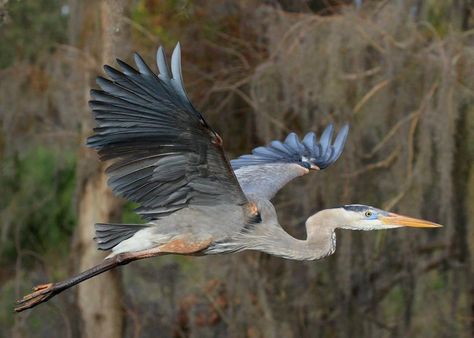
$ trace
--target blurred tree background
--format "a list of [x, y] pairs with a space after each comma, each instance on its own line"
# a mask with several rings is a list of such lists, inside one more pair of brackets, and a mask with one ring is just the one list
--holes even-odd
[[[474, 7], [473, 0], [374, 0], [370, 1], [316, 0], [223, 1], [153, 0], [0, 0], [0, 288], [0, 336], [11, 337], [473, 337], [474, 333]], [[101, 280], [89, 281], [24, 314], [13, 315], [13, 302], [37, 283], [65, 278], [103, 258], [95, 252], [93, 222], [106, 219], [139, 221], [131, 205], [110, 196], [98, 157], [82, 145], [94, 126], [87, 104], [88, 93], [104, 62], [113, 63], [114, 56], [130, 61], [134, 50], [152, 64], [158, 44], [170, 51], [178, 40], [182, 43], [185, 84], [196, 107], [205, 113], [209, 123], [222, 135], [230, 159], [295, 130], [300, 135], [310, 130], [320, 132], [328, 122], [352, 124], [349, 139], [341, 159], [331, 169], [292, 182], [274, 200], [282, 223], [293, 236], [304, 238], [304, 220], [317, 210], [347, 203], [364, 203], [445, 224], [443, 229], [428, 231], [408, 229], [370, 233], [338, 232], [338, 249], [333, 256], [317, 262], [294, 262], [251, 252], [228, 256], [199, 258], [171, 256], [134, 263]]]

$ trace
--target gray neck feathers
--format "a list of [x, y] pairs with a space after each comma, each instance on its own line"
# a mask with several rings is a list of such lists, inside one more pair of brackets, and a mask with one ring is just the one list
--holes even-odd
[[206, 250], [206, 254], [216, 254], [236, 252], [247, 250], [261, 251], [272, 255], [295, 260], [316, 260], [333, 254], [336, 248], [336, 238], [335, 229], [341, 221], [340, 216], [334, 209], [329, 209], [321, 211], [308, 218], [306, 225], [307, 238], [304, 240], [297, 239], [289, 235], [279, 224], [275, 210], [270, 201], [266, 200], [254, 200], [261, 214], [262, 222], [243, 228], [238, 232], [231, 235], [223, 241], [215, 243]]
[[336, 246], [336, 236], [334, 230], [330, 231], [320, 231], [317, 236], [309, 237], [305, 240], [300, 240], [291, 236], [282, 229], [278, 227], [274, 227], [272, 231], [267, 232], [267, 235], [263, 237], [255, 238], [256, 247], [255, 249], [269, 254], [287, 259], [302, 260], [315, 260], [323, 258], [334, 253]]
[[293, 179], [308, 173], [308, 169], [294, 163], [271, 163], [269, 164], [246, 166], [240, 168], [235, 171], [235, 174], [243, 191], [248, 197], [266, 199], [270, 200], [283, 186]]
[[[297, 239], [289, 235], [279, 224], [274, 213], [273, 205], [271, 208], [261, 208], [264, 206], [260, 203], [259, 208], [262, 212], [262, 218], [264, 222], [252, 229], [241, 237], [242, 245], [242, 249], [256, 250], [288, 259], [303, 260], [316, 260], [331, 255], [336, 250], [336, 242], [335, 227], [332, 223], [328, 223], [326, 218], [324, 212], [317, 213], [308, 219], [306, 223], [307, 238], [304, 240]], [[271, 205], [268, 201], [269, 207]]]

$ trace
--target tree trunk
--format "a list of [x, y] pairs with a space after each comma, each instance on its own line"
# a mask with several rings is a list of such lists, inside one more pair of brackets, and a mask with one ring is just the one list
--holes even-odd
[[[83, 323], [82, 331], [84, 337], [122, 337], [122, 308], [121, 304], [122, 292], [119, 273], [115, 270], [105, 273], [79, 285], [78, 294], [78, 305]], [[96, 172], [88, 178], [83, 187], [79, 203], [79, 220], [77, 234], [81, 254], [78, 270], [83, 271], [101, 262], [106, 254], [98, 251], [95, 243], [92, 239], [93, 235], [93, 223], [98, 222], [105, 222], [111, 219], [112, 215], [119, 207], [117, 200], [113, 197], [107, 186], [105, 174], [101, 165]]]
[[[78, 175], [79, 179], [78, 216], [78, 224], [76, 236], [76, 246], [79, 252], [78, 270], [82, 271], [99, 263], [103, 260], [106, 254], [97, 250], [96, 244], [93, 240], [94, 234], [94, 223], [111, 221], [119, 213], [121, 204], [113, 195], [107, 184], [107, 178], [104, 171], [106, 166], [102, 163], [95, 166], [90, 164], [98, 162], [94, 151], [85, 147], [80, 150]], [[83, 337], [121, 337], [123, 332], [122, 290], [119, 271], [110, 271], [81, 284], [78, 289], [78, 307], [81, 315], [82, 323], [81, 331]], [[100, 45], [95, 48], [98, 52], [100, 64], [113, 63], [114, 58], [124, 50], [124, 32], [123, 17], [126, 1], [103, 0], [99, 3], [88, 3], [99, 10], [100, 18]], [[90, 113], [84, 115], [82, 125], [84, 144], [85, 138], [91, 134], [92, 117]], [[85, 110], [89, 111], [87, 104], [89, 97], [89, 87], [91, 74], [85, 73]], [[89, 14], [95, 15], [93, 10], [85, 10]], [[84, 21], [88, 21], [85, 17]]]

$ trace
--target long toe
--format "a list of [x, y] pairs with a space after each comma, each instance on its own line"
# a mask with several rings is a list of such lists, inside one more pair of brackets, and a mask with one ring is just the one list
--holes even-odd
[[35, 306], [45, 301], [54, 296], [55, 287], [53, 283], [39, 285], [33, 288], [34, 292], [24, 296], [23, 298], [17, 301], [18, 305], [14, 308], [17, 313]]
[[53, 283], [45, 283], [47, 284], [42, 284], [38, 285], [33, 288], [33, 291], [38, 291], [51, 288], [53, 285]]

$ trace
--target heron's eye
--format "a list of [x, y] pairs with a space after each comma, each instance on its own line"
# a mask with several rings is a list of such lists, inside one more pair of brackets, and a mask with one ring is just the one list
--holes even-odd
[[303, 161], [302, 160], [301, 165], [307, 169], [310, 169], [311, 168], [311, 164], [309, 162]]
[[373, 213], [372, 212], [368, 210], [368, 211], [365, 212], [365, 216], [367, 217], [371, 217]]

